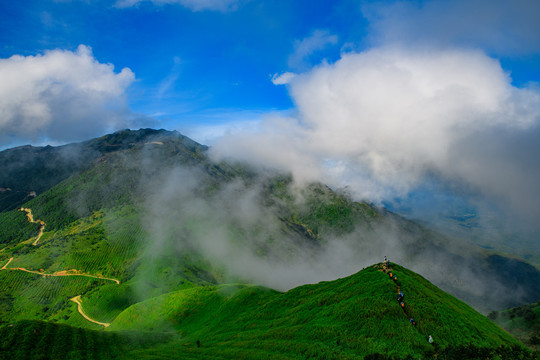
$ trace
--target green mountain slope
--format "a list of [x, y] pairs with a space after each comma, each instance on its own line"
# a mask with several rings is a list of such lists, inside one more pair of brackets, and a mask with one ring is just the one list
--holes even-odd
[[519, 307], [501, 311], [494, 311], [489, 314], [489, 318], [508, 331], [525, 344], [536, 351], [540, 351], [540, 302], [533, 304], [526, 304]]
[[125, 130], [87, 141], [56, 147], [49, 146], [41, 147], [35, 147], [28, 145], [6, 150], [0, 152], [0, 196], [0, 211], [15, 209], [25, 202], [38, 195], [72, 175], [91, 167], [94, 161], [108, 153], [129, 149], [137, 143], [157, 141], [162, 135], [170, 133], [164, 130], [142, 129], [138, 131]]
[[134, 359], [128, 354], [135, 349], [148, 348], [171, 340], [171, 334], [153, 334], [137, 332], [121, 333], [108, 333], [69, 326], [67, 325], [25, 320], [8, 325], [0, 326], [0, 359], [21, 360], [64, 360], [73, 360], [94, 359], [98, 360], [121, 359]]
[[[398, 281], [392, 280], [380, 264], [365, 269], [351, 276], [333, 281], [299, 287], [283, 293], [252, 285], [228, 285], [197, 287], [165, 294], [131, 306], [119, 315], [103, 335], [78, 329], [80, 338], [98, 336], [103, 343], [115, 336], [115, 341], [104, 345], [112, 348], [110, 358], [167, 359], [262, 359], [309, 359], [403, 359], [407, 358], [468, 359], [503, 358], [531, 359], [535, 356], [507, 333], [464, 303], [440, 290], [419, 275], [394, 264], [391, 270]], [[132, 338], [143, 331], [148, 340], [144, 344], [135, 344], [125, 337], [131, 334]], [[396, 300], [398, 288], [405, 294], [403, 309]], [[0, 349], [6, 354], [16, 354], [16, 347], [4, 346]], [[40, 339], [27, 329], [24, 337]], [[81, 347], [75, 340], [66, 349]], [[432, 345], [427, 340], [429, 334], [435, 340]], [[10, 329], [4, 326], [0, 331], [5, 334]], [[409, 317], [414, 317], [416, 325], [410, 324]], [[15, 326], [29, 328], [28, 323]]]
[[[398, 276], [399, 282], [392, 281], [387, 274], [372, 267], [343, 279], [295, 288], [285, 293], [276, 293], [259, 287], [226, 285], [222, 286], [197, 288], [170, 293], [133, 305], [118, 316], [108, 330], [139, 329], [159, 331], [173, 330], [181, 333], [187, 342], [195, 343], [198, 339], [204, 345], [205, 353], [247, 354], [251, 348], [271, 354], [284, 351], [281, 355], [285, 357], [320, 356], [337, 357], [343, 355], [351, 357], [379, 353], [402, 358], [441, 351], [451, 346], [472, 345], [478, 347], [496, 348], [501, 345], [518, 344], [511, 336], [461, 301], [443, 292], [418, 275], [401, 267], [392, 265], [393, 276]], [[405, 308], [401, 308], [396, 299], [398, 286], [405, 296]], [[430, 334], [436, 339], [437, 346], [430, 345], [426, 340]], [[411, 325], [410, 317], [416, 319], [416, 326]]]

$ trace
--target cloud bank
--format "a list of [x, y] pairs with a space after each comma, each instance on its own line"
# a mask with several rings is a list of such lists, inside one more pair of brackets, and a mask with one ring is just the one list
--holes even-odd
[[536, 184], [540, 183], [540, 147], [535, 140], [540, 134], [540, 93], [534, 88], [516, 88], [498, 62], [479, 51], [456, 49], [421, 51], [389, 46], [372, 49], [358, 54], [346, 54], [334, 64], [324, 64], [288, 80], [290, 93], [297, 107], [298, 116], [294, 118], [274, 118], [264, 121], [257, 131], [240, 132], [222, 139], [215, 144], [214, 153], [292, 171], [298, 180], [321, 180], [334, 186], [349, 186], [356, 197], [373, 201], [404, 195], [412, 188], [419, 185], [426, 176], [436, 176], [445, 181], [499, 200], [529, 216], [538, 218], [540, 212], [536, 205], [540, 200], [540, 192]]
[[85, 139], [128, 126], [128, 111], [125, 96], [126, 89], [134, 80], [134, 74], [128, 67], [115, 74], [113, 65], [99, 63], [94, 57], [89, 47], [82, 45], [74, 52], [62, 50], [52, 50], [36, 56], [13, 56], [7, 59], [0, 59], [0, 144], [20, 143], [24, 141], [40, 143], [46, 141], [61, 142]]

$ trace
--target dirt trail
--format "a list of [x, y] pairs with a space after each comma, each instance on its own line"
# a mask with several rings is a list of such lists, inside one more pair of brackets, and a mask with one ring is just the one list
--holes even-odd
[[[22, 271], [43, 276], [43, 277], [64, 276], [78, 276], [89, 277], [104, 280], [113, 281], [120, 285], [120, 281], [118, 279], [103, 277], [105, 276], [87, 274], [75, 269], [58, 271], [51, 274], [19, 267], [15, 268], [6, 268], [14, 258], [12, 256], [5, 265], [0, 270], [5, 270]], [[36, 223], [40, 224], [39, 234], [32, 245], [36, 246], [43, 234], [46, 225], [44, 221], [40, 220], [34, 220], [34, 218], [31, 209], [27, 208], [21, 208], [20, 211], [26, 211], [28, 219], [31, 223]], [[70, 299], [72, 301], [76, 303], [78, 307], [78, 312], [86, 319], [91, 322], [107, 327], [111, 324], [107, 323], [103, 323], [95, 320], [83, 312], [80, 295]], [[5, 246], [0, 252], [7, 248]]]
[[91, 318], [83, 311], [81, 302], [80, 295], [77, 295], [69, 300], [76, 303], [78, 307], [78, 311], [83, 317], [89, 321], [105, 327], [107, 327], [111, 324], [109, 323], [103, 323], [98, 321]]
[[13, 257], [8, 260], [8, 261], [0, 270], [5, 270], [7, 266], [13, 259]]
[[20, 267], [12, 268], [7, 268], [7, 266], [14, 258], [10, 258], [9, 260], [0, 270], [7, 270], [22, 271], [43, 276], [53, 277], [62, 276], [79, 276], [95, 278], [103, 280], [113, 281], [120, 285], [119, 280], [113, 278], [109, 278], [98, 275], [94, 275], [82, 273], [75, 269], [69, 270], [58, 271], [51, 274], [49, 273], [45, 273]]
[[[397, 275], [393, 274], [393, 270], [389, 263], [387, 264], [389, 265], [382, 264], [384, 265], [375, 265], [375, 268], [379, 271], [383, 272], [385, 274], [392, 274], [391, 280], [392, 279], [393, 279], [396, 285], [398, 295], [400, 295], [402, 290], [401, 289], [401, 285], [397, 280]], [[406, 306], [402, 306], [402, 308], [403, 312], [408, 319], [411, 320], [411, 324], [416, 328], [418, 332], [424, 336], [426, 335], [416, 326], [416, 322], [412, 322], [415, 321], [410, 315], [407, 310]], [[430, 344], [434, 346], [436, 349], [436, 344], [433, 344], [431, 341]], [[428, 339], [428, 336], [424, 338]], [[437, 355], [436, 352], [435, 355]]]
[[21, 208], [20, 211], [25, 211], [30, 222], [33, 223], [37, 223], [41, 225], [39, 231], [39, 233], [36, 239], [33, 243], [32, 245], [36, 246], [41, 237], [42, 237], [46, 224], [44, 221], [40, 220], [34, 220], [33, 215], [31, 209], [27, 208]]

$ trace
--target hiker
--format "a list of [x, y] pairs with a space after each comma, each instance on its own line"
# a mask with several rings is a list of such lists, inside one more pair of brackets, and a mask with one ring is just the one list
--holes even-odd
[[403, 309], [405, 305], [403, 301], [401, 301], [400, 304], [400, 305]]
[[402, 302], [404, 297], [403, 296], [402, 294], [399, 294], [397, 300], [400, 304]]
[[411, 317], [410, 322], [414, 327], [416, 324], [416, 323], [413, 317], [412, 319]]
[[428, 341], [431, 345], [434, 341], [431, 335], [429, 335]]
[[389, 273], [389, 274], [389, 275], [392, 280], [393, 276], [392, 272]]
[[393, 280], [396, 282], [397, 282], [397, 276], [394, 276]]

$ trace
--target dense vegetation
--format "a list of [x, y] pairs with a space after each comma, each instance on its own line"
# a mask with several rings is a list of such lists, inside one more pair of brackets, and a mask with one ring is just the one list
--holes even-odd
[[[130, 329], [179, 332], [187, 342], [204, 344], [203, 354], [225, 354], [230, 357], [244, 356], [251, 351], [256, 351], [250, 358], [270, 355], [291, 358], [351, 358], [377, 353], [400, 358], [444, 352], [448, 347], [460, 345], [494, 349], [503, 345], [518, 345], [517, 341], [464, 303], [441, 291], [421, 277], [401, 267], [395, 266], [393, 270], [405, 295], [405, 312], [396, 301], [397, 285], [384, 273], [372, 267], [343, 279], [298, 287], [282, 294], [258, 287], [229, 285], [188, 289], [163, 295], [132, 306], [119, 315], [111, 325], [109, 330]], [[430, 334], [436, 339], [436, 347], [426, 341]], [[408, 320], [415, 317], [417, 325], [413, 326]]]
[[540, 301], [534, 304], [528, 304], [502, 311], [494, 311], [489, 314], [489, 318], [511, 333], [532, 349], [539, 351], [540, 349]]
[[151, 334], [139, 332], [108, 333], [73, 327], [66, 325], [27, 320], [4, 326], [0, 326], [0, 359], [21, 360], [35, 359], [40, 360], [55, 360], [59, 359], [72, 360], [101, 359], [105, 360], [114, 359], [134, 359], [127, 354], [134, 349], [146, 349], [163, 342], [171, 340], [171, 335], [165, 334]]
[[6, 245], [12, 243], [18, 243], [27, 240], [38, 233], [39, 229], [39, 225], [35, 223], [30, 223], [28, 220], [25, 212], [18, 210], [12, 210], [5, 212], [0, 212], [0, 227], [3, 231], [0, 231], [0, 248], [2, 248]]
[[[398, 277], [398, 282], [392, 280], [379, 266], [368, 267], [357, 274], [330, 282], [302, 286], [283, 293], [256, 286], [238, 284], [196, 287], [165, 294], [130, 306], [117, 317], [104, 333], [36, 322], [22, 322], [0, 328], [1, 350], [12, 358], [103, 358], [103, 350], [107, 349], [108, 358], [169, 359], [213, 358], [218, 359], [306, 359], [402, 359], [411, 358], [474, 359], [497, 358], [533, 359], [534, 355], [506, 333], [464, 303], [441, 291], [417, 274], [396, 265], [392, 266], [393, 275]], [[396, 299], [398, 286], [405, 294], [405, 309], [401, 308]], [[62, 344], [40, 352], [40, 348], [50, 340]], [[426, 340], [430, 334], [435, 340], [432, 345]], [[416, 325], [410, 324], [409, 317], [415, 317]]]

